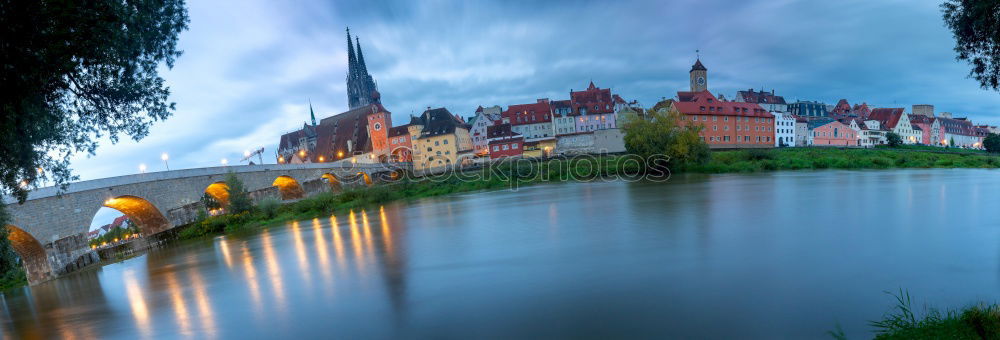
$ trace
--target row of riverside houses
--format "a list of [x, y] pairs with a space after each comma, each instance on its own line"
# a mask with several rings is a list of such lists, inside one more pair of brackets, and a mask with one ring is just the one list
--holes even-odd
[[348, 57], [347, 91], [349, 110], [318, 121], [310, 103], [311, 122], [303, 123], [302, 128], [281, 135], [275, 156], [278, 163], [363, 162], [411, 162], [415, 171], [469, 164], [504, 157], [541, 157], [567, 153], [624, 152], [624, 141], [619, 129], [619, 112], [626, 110], [638, 111], [637, 102], [628, 103], [609, 89], [598, 88], [592, 82], [585, 91], [570, 91], [569, 100], [538, 99], [535, 103], [511, 105], [505, 111], [499, 106], [479, 109], [469, 122], [443, 108], [428, 108], [417, 116], [411, 116], [406, 124], [394, 126], [391, 112], [384, 107], [374, 79], [368, 72], [359, 39], [353, 43], [348, 29], [347, 37]]
[[738, 91], [734, 100], [728, 101], [723, 95], [715, 96], [708, 90], [708, 71], [698, 58], [689, 72], [690, 91], [680, 91], [674, 99], [664, 99], [653, 107], [659, 111], [674, 109], [681, 114], [682, 124], [696, 124], [702, 126], [701, 138], [712, 148], [754, 148], [812, 146], [866, 147], [887, 143], [887, 133], [892, 132], [900, 135], [905, 144], [912, 144], [983, 149], [983, 140], [989, 133], [998, 133], [997, 126], [975, 125], [967, 118], [953, 118], [952, 114], [945, 112], [935, 117], [933, 105], [923, 104], [913, 105], [909, 114], [902, 108], [870, 108], [867, 103], [851, 105], [843, 98], [835, 106], [813, 101], [797, 101], [790, 104], [773, 91]]
[[[278, 163], [355, 162], [411, 162], [414, 170], [423, 171], [465, 165], [508, 157], [542, 157], [571, 154], [625, 152], [623, 133], [619, 128], [625, 116], [644, 113], [636, 101], [627, 102], [608, 88], [599, 88], [592, 81], [584, 91], [569, 91], [569, 100], [538, 99], [533, 103], [509, 105], [505, 111], [501, 106], [479, 107], [469, 121], [442, 108], [428, 108], [417, 116], [410, 116], [407, 124], [393, 126], [392, 115], [382, 104], [375, 79], [368, 73], [359, 40], [355, 48], [348, 30], [348, 69], [347, 82], [349, 110], [317, 121], [310, 104], [311, 123], [303, 123], [303, 128], [281, 135], [276, 156]], [[910, 115], [901, 108], [870, 108], [867, 103], [850, 105], [845, 99], [833, 106], [813, 101], [798, 101], [789, 104], [773, 91], [738, 91], [733, 101], [710, 93], [708, 85], [708, 70], [698, 58], [689, 72], [690, 91], [678, 91], [676, 97], [658, 102], [652, 110], [678, 112], [684, 125], [694, 124], [702, 126], [701, 138], [712, 148], [760, 148], [812, 146], [868, 147], [886, 143], [887, 132], [898, 133], [906, 144], [916, 144], [981, 148], [986, 134], [998, 132], [995, 126], [975, 125], [966, 118], [953, 118], [948, 112], [935, 116], [932, 105], [914, 105]]]

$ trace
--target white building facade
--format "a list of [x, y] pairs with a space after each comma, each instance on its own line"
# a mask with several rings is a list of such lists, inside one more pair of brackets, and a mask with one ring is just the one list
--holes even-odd
[[786, 113], [781, 113], [771, 112], [775, 116], [774, 121], [775, 147], [796, 147], [796, 120], [793, 115]]

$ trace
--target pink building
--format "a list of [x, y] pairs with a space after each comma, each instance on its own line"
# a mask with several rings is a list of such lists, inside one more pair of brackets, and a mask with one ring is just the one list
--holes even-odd
[[849, 126], [837, 121], [832, 122], [816, 127], [813, 131], [813, 146], [859, 146], [859, 137], [856, 132]]

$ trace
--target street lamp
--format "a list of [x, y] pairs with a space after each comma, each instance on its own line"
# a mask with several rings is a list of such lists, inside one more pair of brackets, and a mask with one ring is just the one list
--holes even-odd
[[168, 162], [169, 156], [165, 151], [163, 154], [162, 152], [161, 158], [164, 162], [167, 170], [169, 171], [169, 167]]
[[147, 168], [147, 166], [143, 163], [142, 163], [138, 166], [140, 173], [145, 173]]

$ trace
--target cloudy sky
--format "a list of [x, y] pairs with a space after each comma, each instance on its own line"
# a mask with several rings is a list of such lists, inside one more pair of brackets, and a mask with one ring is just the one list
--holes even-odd
[[369, 69], [378, 83], [384, 104], [399, 122], [428, 106], [445, 107], [457, 114], [470, 115], [478, 105], [503, 105], [531, 102], [538, 98], [566, 99], [571, 89], [583, 89], [589, 81], [648, 106], [687, 87], [688, 72], [698, 49], [709, 72], [709, 90], [732, 97], [737, 90], [751, 88], [773, 89], [788, 100], [818, 100], [833, 104], [841, 98], [883, 107], [930, 103], [940, 110], [969, 116], [976, 122], [1000, 124], [1000, 93], [980, 89], [974, 81], [966, 78], [968, 67], [954, 60], [953, 38], [943, 25], [937, 0], [809, 0], [715, 1], [711, 0], [554, 2], [404, 1], [389, 3], [370, 1], [194, 1], [189, 1], [190, 29], [181, 34], [179, 44], [184, 53], [173, 68], [163, 72], [178, 108], [171, 118], [154, 126], [149, 136], [140, 142], [103, 143], [96, 156], [75, 156], [72, 168], [83, 180], [135, 173], [142, 163], [151, 171], [163, 170], [160, 154], [169, 152], [171, 169], [216, 166], [223, 157], [235, 163], [246, 149], [265, 147], [265, 160], [272, 162], [279, 135], [300, 127], [307, 118], [310, 99], [320, 119], [346, 110], [345, 76], [346, 72], [345, 26], [360, 38]]

